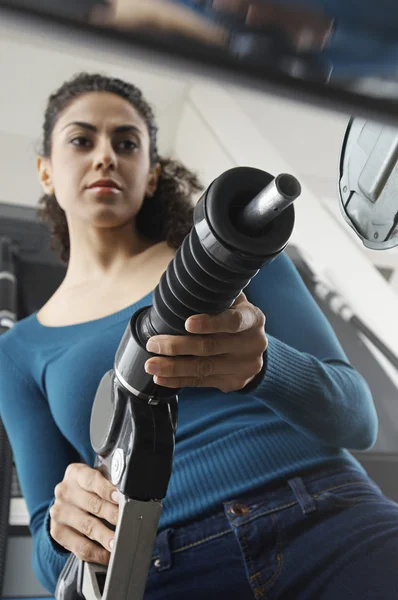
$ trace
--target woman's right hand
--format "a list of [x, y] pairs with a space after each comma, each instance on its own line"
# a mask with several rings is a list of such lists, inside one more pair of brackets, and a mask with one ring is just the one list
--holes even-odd
[[104, 477], [99, 471], [81, 463], [73, 463], [67, 467], [63, 481], [56, 485], [54, 492], [56, 500], [50, 509], [50, 534], [55, 541], [83, 561], [93, 563], [105, 565], [109, 564], [112, 543], [115, 533], [100, 520], [104, 519], [110, 524], [116, 526], [119, 512], [118, 501], [112, 498], [112, 492], [119, 493], [113, 484]]

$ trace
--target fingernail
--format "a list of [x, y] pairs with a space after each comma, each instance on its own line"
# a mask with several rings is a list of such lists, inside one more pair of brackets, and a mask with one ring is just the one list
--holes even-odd
[[116, 503], [119, 504], [120, 498], [119, 492], [117, 491], [113, 491], [111, 495], [112, 500]]
[[147, 363], [145, 363], [145, 369], [147, 373], [154, 375], [160, 374], [161, 370], [161, 366], [156, 363], [151, 362], [147, 361]]
[[198, 332], [202, 330], [203, 328], [203, 323], [200, 317], [193, 316], [188, 319], [185, 323], [185, 327], [188, 331], [193, 332]]
[[110, 540], [109, 545], [109, 547], [112, 551], [114, 544], [114, 538]]
[[146, 345], [146, 350], [149, 352], [155, 353], [159, 353], [160, 349], [159, 345], [158, 343], [151, 340], [149, 340]]

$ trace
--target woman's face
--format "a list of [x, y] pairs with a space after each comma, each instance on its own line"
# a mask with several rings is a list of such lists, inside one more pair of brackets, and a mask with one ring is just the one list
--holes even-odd
[[156, 189], [157, 177], [157, 170], [150, 167], [150, 143], [148, 129], [143, 119], [129, 102], [112, 93], [102, 92], [90, 92], [79, 97], [70, 104], [59, 117], [52, 134], [52, 150], [50, 158], [39, 157], [37, 164], [40, 178], [46, 193], [55, 193], [58, 202], [66, 213], [68, 220], [77, 218], [86, 221], [98, 227], [118, 227], [132, 220], [140, 210], [144, 197], [153, 193]]

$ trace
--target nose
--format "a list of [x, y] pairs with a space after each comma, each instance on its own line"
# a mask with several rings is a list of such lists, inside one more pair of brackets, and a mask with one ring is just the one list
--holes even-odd
[[117, 163], [117, 157], [112, 145], [109, 140], [104, 140], [99, 142], [97, 146], [96, 151], [94, 154], [94, 166], [95, 170], [115, 170]]

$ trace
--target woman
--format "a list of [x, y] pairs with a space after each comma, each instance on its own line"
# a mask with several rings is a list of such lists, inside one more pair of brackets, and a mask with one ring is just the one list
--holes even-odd
[[[172, 475], [161, 518], [145, 599], [293, 598], [298, 599], [395, 598], [397, 580], [395, 558], [398, 548], [398, 506], [385, 498], [345, 448], [367, 449], [376, 439], [377, 420], [370, 392], [364, 380], [350, 365], [334, 335], [288, 258], [282, 254], [254, 278], [230, 309], [219, 315], [188, 318], [186, 328], [196, 336], [155, 336], [149, 350], [160, 355], [149, 359], [145, 367], [161, 385], [184, 388], [180, 395], [176, 453]], [[102, 520], [116, 525], [118, 511], [115, 487], [92, 468], [95, 459], [88, 434], [93, 398], [103, 374], [113, 367], [114, 355], [131, 314], [151, 301], [151, 293], [192, 223], [191, 193], [201, 188], [195, 176], [181, 165], [158, 157], [154, 116], [138, 89], [127, 83], [98, 75], [81, 74], [66, 83], [50, 97], [44, 121], [44, 145], [36, 164], [44, 191], [43, 210], [68, 273], [59, 288], [38, 313], [27, 317], [0, 338], [0, 412], [12, 445], [21, 486], [27, 502], [34, 545], [33, 564], [38, 580], [53, 594], [61, 570], [71, 551], [85, 561], [109, 564], [113, 533]]]

